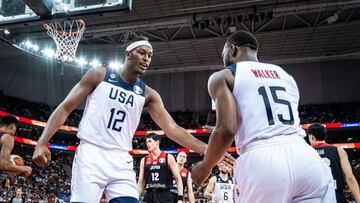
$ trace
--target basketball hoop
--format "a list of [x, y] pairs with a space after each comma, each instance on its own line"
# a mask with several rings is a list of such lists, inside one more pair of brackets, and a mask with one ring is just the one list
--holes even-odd
[[66, 62], [70, 62], [74, 61], [78, 44], [82, 36], [85, 29], [85, 22], [81, 19], [74, 20], [70, 20], [61, 22], [56, 22], [46, 23], [43, 25], [46, 30], [48, 35], [53, 39], [56, 45], [57, 49], [56, 48], [55, 58], [62, 61]]

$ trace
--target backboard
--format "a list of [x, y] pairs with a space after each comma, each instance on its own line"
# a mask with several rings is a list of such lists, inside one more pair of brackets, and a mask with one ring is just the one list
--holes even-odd
[[122, 10], [130, 10], [132, 5], [131, 4], [131, 0], [30, 0], [0, 0], [0, 26], [30, 22], [35, 21], [48, 20], [60, 18], [65, 17], [80, 17], [96, 13], [112, 12]]

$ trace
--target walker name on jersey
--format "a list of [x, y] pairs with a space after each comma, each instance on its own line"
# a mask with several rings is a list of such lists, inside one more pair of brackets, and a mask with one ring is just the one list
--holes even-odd
[[252, 72], [256, 78], [260, 78], [275, 79], [280, 79], [279, 75], [278, 74], [275, 70], [269, 70], [255, 69], [251, 69]]
[[109, 98], [113, 100], [116, 100], [121, 103], [133, 107], [134, 103], [134, 98], [133, 94], [130, 94], [123, 91], [122, 90], [111, 87], [109, 95]]

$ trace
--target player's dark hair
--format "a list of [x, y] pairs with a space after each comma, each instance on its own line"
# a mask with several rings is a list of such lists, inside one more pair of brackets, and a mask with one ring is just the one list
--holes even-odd
[[249, 32], [245, 31], [238, 31], [229, 36], [231, 37], [229, 37], [226, 42], [226, 43], [241, 47], [248, 47], [256, 51], [258, 50], [258, 44], [257, 40], [255, 36]]
[[159, 134], [153, 133], [149, 133], [148, 135], [147, 133], [146, 139], [150, 138], [156, 141], [159, 141], [160, 143], [161, 139], [161, 136]]
[[314, 136], [317, 139], [315, 140], [321, 141], [326, 140], [327, 134], [327, 130], [322, 124], [318, 123], [313, 123], [315, 124], [311, 124], [307, 130], [307, 134], [310, 135], [310, 134]]
[[16, 117], [10, 115], [8, 116], [4, 116], [2, 117], [0, 122], [0, 126], [8, 126], [12, 124], [15, 124], [16, 126], [18, 125], [18, 121]]

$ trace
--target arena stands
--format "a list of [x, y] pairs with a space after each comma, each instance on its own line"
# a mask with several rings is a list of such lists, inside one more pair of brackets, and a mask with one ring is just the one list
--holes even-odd
[[[68, 152], [56, 150], [53, 153], [52, 160], [46, 169], [40, 168], [31, 163], [31, 158], [33, 147], [31, 146], [17, 144], [14, 153], [19, 154], [25, 159], [26, 163], [33, 167], [33, 173], [28, 179], [22, 175], [12, 176], [2, 173], [0, 176], [0, 201], [7, 202], [14, 194], [15, 188], [21, 187], [25, 190], [23, 195], [27, 202], [46, 202], [51, 195], [55, 195], [57, 198], [67, 202], [70, 196], [71, 165], [73, 160], [73, 152]], [[302, 123], [317, 122], [353, 122], [360, 121], [360, 103], [346, 103], [342, 104], [304, 105], [299, 108]], [[12, 114], [46, 122], [47, 119], [54, 108], [47, 105], [28, 101], [21, 99], [4, 96], [0, 96], [0, 111], [4, 111]], [[199, 128], [203, 125], [208, 124], [214, 124], [215, 114], [212, 112], [196, 113], [188, 111], [184, 112], [172, 112], [171, 114], [179, 125], [189, 128]], [[360, 141], [358, 134], [360, 128], [350, 128], [350, 130], [337, 130], [329, 132], [331, 143], [342, 142], [356, 142]], [[21, 123], [17, 132], [17, 136], [28, 139], [37, 140], [40, 136], [43, 128], [35, 125]], [[56, 144], [78, 146], [79, 140], [76, 136], [76, 132], [59, 131], [50, 142]], [[354, 172], [358, 180], [360, 180], [360, 160], [358, 157], [359, 152], [355, 149], [349, 151], [349, 155]], [[143, 113], [141, 121], [138, 128], [140, 130], [154, 130], [159, 129], [147, 113]], [[75, 110], [65, 124], [77, 127], [82, 115], [82, 110]], [[142, 136], [136, 136], [133, 140], [133, 148], [146, 150], [145, 138]], [[175, 149], [181, 147], [169, 139], [164, 138], [161, 143], [161, 148], [168, 149]], [[197, 202], [207, 202], [203, 197], [204, 188], [198, 187], [194, 189]], [[190, 154], [188, 160], [187, 167], [191, 168], [192, 165], [201, 159], [197, 154]], [[139, 169], [140, 160], [143, 155], [134, 155], [134, 167], [137, 174]], [[208, 134], [202, 135], [195, 135], [200, 139], [207, 142], [208, 138]], [[351, 200], [351, 194], [346, 196]]]

